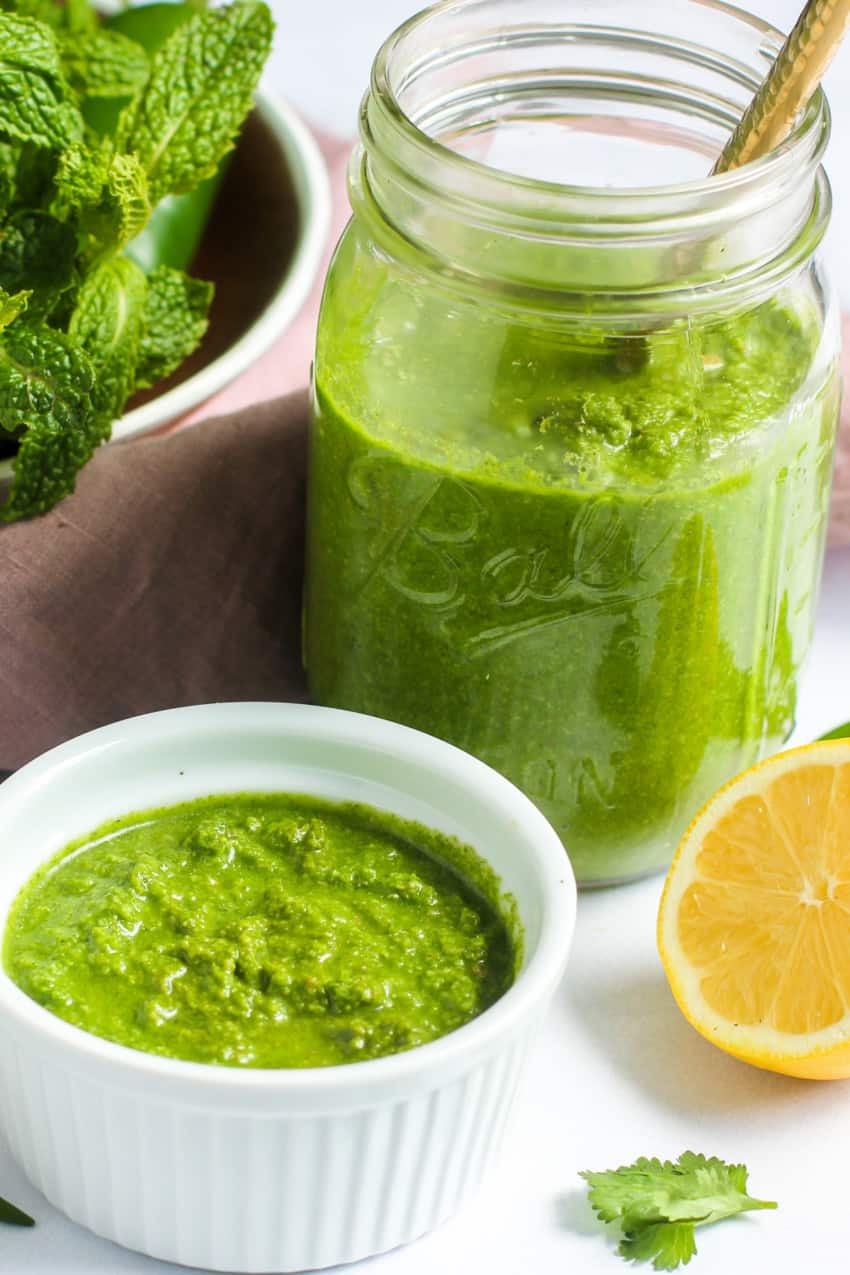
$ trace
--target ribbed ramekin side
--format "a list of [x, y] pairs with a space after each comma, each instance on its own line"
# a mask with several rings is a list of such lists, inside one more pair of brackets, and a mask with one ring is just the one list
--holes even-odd
[[205, 1107], [200, 1093], [197, 1108], [146, 1095], [142, 1088], [119, 1088], [97, 1083], [53, 1060], [41, 1058], [7, 1040], [0, 1044], [0, 1112], [13, 1154], [34, 1184], [73, 1220], [127, 1247], [190, 1266], [229, 1271], [302, 1271], [352, 1261], [407, 1243], [445, 1220], [477, 1186], [493, 1157], [527, 1049], [528, 1035], [526, 1030], [442, 1085], [438, 1075], [428, 1077], [428, 1089], [358, 1110], [324, 1115], [244, 1114]]

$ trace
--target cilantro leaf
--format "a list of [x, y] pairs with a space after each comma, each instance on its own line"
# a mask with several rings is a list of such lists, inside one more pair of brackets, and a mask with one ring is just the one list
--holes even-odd
[[626, 1233], [618, 1248], [619, 1254], [629, 1261], [652, 1261], [656, 1270], [676, 1270], [678, 1266], [687, 1264], [697, 1251], [694, 1236], [694, 1224], [687, 1222], [669, 1222], [648, 1225], [632, 1233]]
[[116, 130], [120, 149], [137, 154], [147, 174], [154, 204], [167, 194], [186, 193], [215, 172], [223, 156], [232, 148], [236, 134], [252, 103], [252, 94], [271, 46], [274, 24], [268, 6], [260, 0], [239, 0], [227, 7], [198, 14], [173, 32], [152, 59], [150, 75], [144, 90], [123, 111]]
[[103, 437], [103, 428], [91, 398], [96, 378], [89, 357], [65, 335], [41, 323], [29, 323], [25, 316], [9, 325], [0, 338], [0, 428], [21, 438], [14, 463], [14, 480], [7, 500], [0, 510], [0, 519], [7, 522], [45, 512], [74, 488], [76, 473], [86, 463]]
[[83, 125], [79, 112], [69, 99], [62, 72], [55, 33], [45, 24], [32, 18], [0, 14], [0, 136], [58, 150], [82, 135]]
[[144, 388], [170, 374], [200, 343], [208, 324], [207, 314], [213, 293], [213, 284], [193, 279], [169, 267], [159, 267], [148, 276], [148, 292], [146, 310], [146, 333], [142, 342], [137, 377], [137, 388]]
[[848, 722], [836, 727], [819, 737], [819, 740], [826, 741], [839, 739], [850, 738], [850, 722]]
[[113, 422], [121, 414], [125, 403], [135, 387], [136, 371], [145, 324], [145, 304], [148, 288], [144, 273], [128, 258], [119, 256], [106, 260], [90, 273], [82, 287], [69, 326], [69, 335], [90, 358], [97, 377], [92, 397], [105, 437], [109, 434]]
[[696, 1250], [693, 1238], [693, 1227], [711, 1223], [744, 1211], [776, 1208], [776, 1204], [751, 1197], [747, 1191], [747, 1171], [744, 1165], [729, 1165], [719, 1159], [685, 1151], [676, 1162], [639, 1158], [634, 1164], [603, 1172], [586, 1171], [580, 1174], [589, 1184], [589, 1202], [603, 1222], [620, 1222], [624, 1237], [620, 1250], [622, 1256], [635, 1260], [653, 1260], [657, 1270], [668, 1270], [687, 1262]]
[[33, 1227], [35, 1223], [34, 1219], [15, 1206], [1, 1197], [0, 1198], [0, 1222], [25, 1227]]
[[81, 98], [100, 97], [120, 98], [129, 97], [144, 85], [147, 79], [149, 67], [146, 53], [139, 44], [118, 32], [96, 30], [82, 34], [74, 31], [61, 34], [59, 45], [63, 69], [69, 83]]

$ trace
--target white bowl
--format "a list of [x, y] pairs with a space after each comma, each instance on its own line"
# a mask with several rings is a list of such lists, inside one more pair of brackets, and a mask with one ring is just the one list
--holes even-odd
[[209, 1066], [148, 1055], [95, 1037], [48, 1013], [0, 972], [0, 1118], [14, 1156], [32, 1182], [65, 1214], [100, 1235], [158, 1258], [214, 1270], [293, 1272], [357, 1260], [411, 1241], [450, 1215], [479, 1182], [498, 1145], [525, 1055], [565, 966], [575, 924], [575, 881], [558, 836], [532, 803], [494, 770], [447, 744], [397, 724], [331, 709], [265, 703], [208, 705], [156, 713], [105, 727], [64, 744], [30, 763], [0, 787], [0, 929], [18, 892], [38, 866], [69, 842], [111, 817], [207, 794], [237, 791], [291, 791], [364, 802], [462, 838], [490, 862], [517, 903], [526, 941], [522, 969], [510, 990], [478, 1018], [440, 1040], [394, 1056], [335, 1067], [274, 1071]]
[[[331, 194], [326, 164], [315, 139], [291, 108], [264, 87], [255, 92], [256, 111], [267, 130], [268, 138], [275, 148], [277, 160], [289, 172], [297, 203], [299, 228], [290, 263], [283, 280], [268, 305], [242, 336], [220, 356], [181, 383], [128, 412], [114, 424], [110, 442], [120, 442], [155, 430], [195, 409], [235, 379], [264, 354], [293, 321], [309, 296], [323, 259], [331, 222]], [[7, 479], [14, 473], [12, 459], [0, 460], [0, 480]]]

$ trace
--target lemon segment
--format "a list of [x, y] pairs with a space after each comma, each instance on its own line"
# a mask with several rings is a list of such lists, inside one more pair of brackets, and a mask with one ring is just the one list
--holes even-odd
[[718, 792], [696, 816], [677, 850], [664, 887], [658, 917], [658, 949], [674, 995], [685, 1016], [702, 1035], [732, 1055], [757, 1066], [790, 1075], [815, 1078], [850, 1077], [850, 738], [817, 743], [774, 756], [740, 775]]

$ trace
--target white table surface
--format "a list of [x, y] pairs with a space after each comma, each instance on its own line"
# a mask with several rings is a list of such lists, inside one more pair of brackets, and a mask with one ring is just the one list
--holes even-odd
[[[786, 1275], [844, 1270], [850, 1234], [846, 1152], [850, 1142], [850, 1082], [819, 1085], [770, 1075], [735, 1062], [708, 1045], [685, 1023], [671, 998], [655, 951], [654, 922], [661, 881], [653, 881], [582, 896], [573, 959], [524, 1079], [499, 1165], [474, 1203], [441, 1230], [410, 1247], [351, 1268], [359, 1275], [614, 1275], [627, 1269], [588, 1209], [577, 1170], [610, 1168], [642, 1155], [673, 1156], [688, 1148], [748, 1163], [753, 1193], [780, 1201], [779, 1211], [736, 1219], [698, 1234], [699, 1255], [688, 1269], [706, 1275]], [[335, 131], [348, 132], [371, 55], [382, 34], [411, 11], [409, 0], [371, 0], [355, 7], [350, 0], [323, 0], [311, 5], [278, 4], [283, 32], [271, 75], [309, 116]], [[182, 1269], [126, 1252], [79, 1229], [54, 1210], [26, 1183], [0, 1137], [0, 1192], [38, 1217], [34, 1232], [0, 1226], [0, 1274], [7, 1275], [174, 1275]], [[828, 554], [815, 640], [802, 690], [795, 741], [805, 742], [850, 715], [850, 549]], [[832, 74], [836, 112], [850, 137], [850, 46]], [[788, 22], [797, 0], [759, 0], [758, 9], [777, 23]], [[836, 184], [845, 183], [850, 216], [850, 163]], [[845, 300], [850, 305], [850, 254], [846, 254]]]
[[[706, 1275], [797, 1275], [811, 1271], [832, 1275], [845, 1268], [850, 1222], [847, 1200], [847, 1149], [850, 1144], [850, 1081], [818, 1084], [774, 1076], [732, 1060], [701, 1039], [685, 1022], [671, 998], [654, 946], [654, 922], [661, 881], [657, 879], [581, 896], [573, 957], [525, 1076], [500, 1161], [474, 1203], [440, 1230], [409, 1247], [350, 1268], [355, 1275], [612, 1275], [627, 1271], [588, 1208], [577, 1170], [610, 1168], [643, 1154], [672, 1158], [687, 1148], [748, 1163], [753, 1193], [780, 1201], [780, 1210], [724, 1223], [698, 1234], [699, 1256], [688, 1269]], [[83, 1231], [50, 1207], [25, 1180], [0, 1139], [0, 1192], [38, 1217], [33, 1232], [0, 1227], [0, 1271], [5, 1275], [175, 1275], [180, 1269], [122, 1250]], [[828, 556], [814, 646], [804, 681], [796, 738], [803, 743], [850, 716], [850, 552], [848, 548]]]

